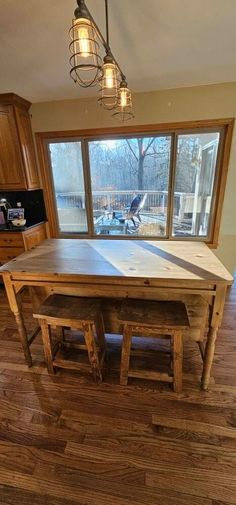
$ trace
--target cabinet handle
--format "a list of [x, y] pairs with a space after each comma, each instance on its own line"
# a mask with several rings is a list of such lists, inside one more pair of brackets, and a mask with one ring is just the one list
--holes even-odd
[[12, 259], [16, 257], [14, 256], [8, 255], [7, 257], [8, 259]]

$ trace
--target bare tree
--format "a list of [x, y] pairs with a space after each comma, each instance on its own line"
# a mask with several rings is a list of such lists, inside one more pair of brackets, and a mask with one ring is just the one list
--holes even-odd
[[136, 139], [138, 148], [138, 155], [133, 148], [129, 139], [125, 139], [129, 147], [137, 162], [138, 184], [138, 189], [142, 190], [143, 188], [144, 165], [145, 158], [147, 155], [149, 150], [155, 139], [155, 137], [154, 137], [150, 139], [146, 147], [144, 144], [144, 138], [138, 138]]

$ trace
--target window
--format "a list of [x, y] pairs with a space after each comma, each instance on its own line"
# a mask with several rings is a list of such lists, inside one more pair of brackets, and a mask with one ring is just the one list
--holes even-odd
[[60, 233], [88, 233], [87, 218], [85, 196], [83, 172], [83, 166], [81, 146], [81, 142], [77, 141], [75, 142], [50, 142], [48, 146], [50, 155], [54, 191], [59, 229]]
[[96, 235], [166, 236], [167, 226], [168, 193], [169, 179], [169, 171], [171, 147], [171, 136], [166, 136], [141, 137], [103, 140], [89, 142], [89, 153], [94, 231]]
[[217, 241], [226, 177], [228, 156], [233, 124], [233, 120], [218, 120], [174, 125], [165, 125], [165, 130], [160, 127], [133, 127], [133, 132], [128, 128], [93, 133], [92, 131], [74, 132], [69, 138], [65, 132], [59, 132], [52, 136], [48, 133], [37, 135], [43, 169], [42, 176], [46, 193], [46, 203], [52, 236], [79, 236], [114, 238], [157, 238], [173, 240], [203, 240], [214, 245]]
[[217, 158], [220, 136], [219, 132], [203, 133], [178, 135], [177, 140], [177, 152], [174, 191], [174, 203], [172, 225], [172, 234], [175, 236], [207, 237], [208, 236], [213, 197], [214, 180], [215, 180], [217, 165]]

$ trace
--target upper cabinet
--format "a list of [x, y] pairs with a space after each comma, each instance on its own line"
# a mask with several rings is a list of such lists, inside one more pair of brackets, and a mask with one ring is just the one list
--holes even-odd
[[28, 110], [31, 104], [27, 101], [12, 93], [0, 95], [0, 190], [6, 190], [29, 189], [36, 189], [40, 187], [37, 169], [36, 161], [30, 117]]

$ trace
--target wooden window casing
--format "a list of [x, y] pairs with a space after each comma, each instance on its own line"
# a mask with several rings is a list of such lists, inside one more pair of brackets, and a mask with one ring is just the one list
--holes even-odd
[[[152, 125], [130, 126], [84, 130], [45, 132], [35, 133], [41, 172], [41, 182], [44, 192], [50, 233], [51, 237], [90, 238], [103, 238], [111, 240], [122, 239], [149, 240], [192, 240], [203, 241], [212, 247], [217, 247], [228, 168], [231, 144], [234, 122], [233, 118], [205, 120]], [[108, 236], [96, 235], [93, 231], [92, 195], [89, 165], [88, 141], [139, 136], [154, 136], [172, 136], [171, 149], [169, 187], [170, 198], [167, 215], [167, 227], [168, 233], [167, 237], [118, 235]], [[177, 135], [184, 134], [210, 133], [215, 131], [220, 134], [212, 199], [209, 230], [208, 236], [171, 236], [171, 230], [173, 206], [174, 186], [177, 143]], [[84, 176], [85, 192], [87, 201], [88, 233], [84, 234], [72, 234], [60, 233], [56, 209], [54, 186], [50, 165], [50, 157], [48, 149], [49, 142], [76, 141], [81, 141], [84, 170]]]

